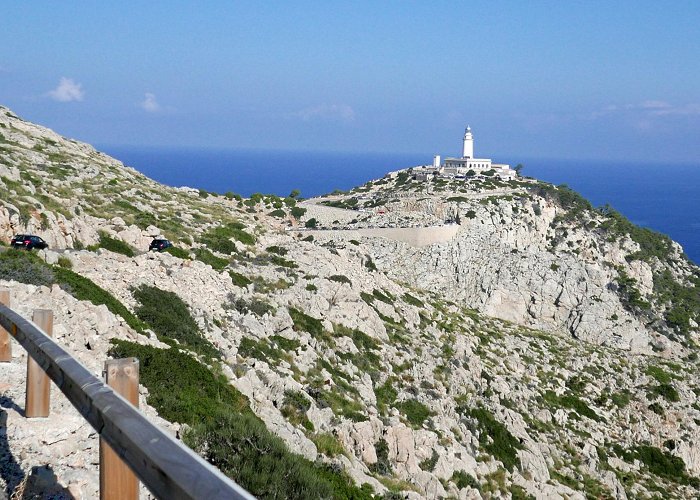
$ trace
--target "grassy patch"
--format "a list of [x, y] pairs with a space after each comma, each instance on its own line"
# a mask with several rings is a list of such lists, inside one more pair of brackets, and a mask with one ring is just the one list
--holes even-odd
[[133, 290], [134, 297], [139, 303], [135, 311], [137, 316], [153, 330], [161, 341], [172, 344], [176, 341], [200, 354], [211, 357], [219, 357], [220, 353], [203, 335], [191, 315], [187, 306], [177, 294], [151, 286], [143, 285]]
[[414, 427], [420, 427], [431, 414], [431, 413], [428, 407], [416, 399], [410, 399], [396, 404], [396, 407], [403, 413], [410, 424]]
[[78, 300], [85, 300], [97, 305], [105, 305], [110, 312], [123, 318], [130, 327], [139, 332], [143, 331], [143, 324], [117, 299], [110, 293], [100, 287], [91, 280], [76, 273], [65, 267], [57, 266], [49, 266], [35, 255], [28, 251], [11, 249], [0, 253], [0, 275], [5, 279], [38, 286], [50, 286], [55, 283]]
[[601, 417], [583, 401], [576, 396], [571, 394], [565, 394], [561, 396], [557, 396], [553, 391], [546, 391], [543, 397], [544, 402], [549, 405], [555, 407], [572, 409], [578, 414], [599, 422], [605, 420]]
[[[99, 241], [97, 245], [97, 248], [102, 248], [117, 253], [132, 257], [135, 255], [133, 248], [123, 241], [113, 238], [103, 231], [99, 231]], [[94, 251], [96, 247], [92, 246], [87, 249]]]
[[517, 451], [523, 448], [519, 440], [512, 435], [504, 425], [500, 422], [486, 409], [482, 407], [470, 408], [463, 406], [459, 406], [458, 411], [465, 416], [472, 419], [475, 423], [475, 430], [479, 430], [479, 442], [481, 447], [503, 463], [504, 467], [511, 471], [519, 462], [517, 456]]
[[[216, 376], [203, 365], [184, 353], [175, 349], [164, 350], [117, 340], [109, 355], [116, 357], [137, 357], [140, 361], [141, 383], [149, 389], [148, 403], [154, 407], [162, 417], [174, 422], [188, 423], [191, 427], [183, 434], [183, 441], [208, 461], [257, 497], [298, 499], [315, 498], [328, 498], [364, 500], [372, 498], [370, 489], [356, 487], [348, 477], [322, 464], [316, 464], [289, 451], [282, 440], [270, 433], [262, 422], [250, 410], [247, 399], [222, 376]], [[173, 377], [173, 367], [177, 367], [177, 377]]]

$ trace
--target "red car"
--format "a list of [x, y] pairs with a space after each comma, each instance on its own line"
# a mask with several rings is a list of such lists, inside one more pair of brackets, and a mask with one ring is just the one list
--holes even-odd
[[16, 248], [23, 248], [27, 250], [31, 250], [35, 248], [40, 249], [44, 249], [48, 247], [48, 245], [41, 237], [33, 235], [15, 235], [11, 241], [11, 247]]

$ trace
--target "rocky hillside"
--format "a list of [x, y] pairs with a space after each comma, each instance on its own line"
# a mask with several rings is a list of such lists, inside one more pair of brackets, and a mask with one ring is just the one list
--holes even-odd
[[[7, 243], [14, 233], [35, 232], [49, 241], [51, 248], [36, 255], [8, 250], [0, 253], [0, 286], [11, 288], [14, 307], [28, 315], [33, 308], [51, 306], [57, 314], [54, 336], [98, 375], [107, 356], [138, 356], [141, 362], [142, 409], [257, 496], [300, 498], [608, 498], [697, 497], [700, 486], [700, 386], [697, 379], [698, 268], [684, 258], [679, 247], [664, 237], [635, 227], [611, 210], [595, 210], [571, 191], [532, 181], [414, 181], [406, 170], [348, 192], [300, 203], [295, 197], [216, 195], [197, 190], [164, 187], [91, 148], [24, 121], [0, 107], [0, 238]], [[97, 443], [93, 432], [55, 390], [51, 410], [63, 418], [26, 422], [21, 413], [25, 355], [17, 345], [1, 386], [0, 473], [6, 494], [49, 492], [59, 498], [94, 498], [97, 493]], [[395, 228], [416, 234], [446, 225], [458, 225], [448, 241], [412, 245], [392, 236]], [[177, 243], [170, 253], [145, 253], [151, 237], [163, 235]], [[384, 229], [390, 237], [363, 234]]]

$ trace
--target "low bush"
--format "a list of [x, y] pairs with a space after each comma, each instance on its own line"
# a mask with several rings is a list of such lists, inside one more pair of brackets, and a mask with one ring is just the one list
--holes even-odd
[[214, 254], [205, 248], [198, 248], [194, 250], [195, 258], [200, 261], [211, 266], [213, 268], [217, 270], [222, 270], [228, 266], [229, 260], [215, 256]]
[[285, 256], [288, 252], [286, 248], [275, 245], [271, 245], [273, 246], [268, 246], [265, 250], [270, 253], [273, 253], [281, 256]]
[[293, 331], [303, 331], [307, 332], [313, 336], [319, 338], [324, 337], [327, 333], [324, 328], [321, 320], [312, 317], [294, 308], [290, 307], [289, 309], [289, 313], [293, 322]]
[[432, 472], [437, 464], [439, 457], [438, 453], [434, 449], [430, 458], [423, 459], [419, 464], [420, 469], [424, 471]]
[[59, 256], [56, 263], [57, 266], [67, 269], [72, 269], [73, 264], [69, 257], [63, 256]]
[[251, 284], [252, 280], [241, 274], [233, 271], [228, 271], [234, 285], [240, 287], [244, 288]]
[[420, 427], [431, 414], [431, 413], [428, 407], [416, 399], [408, 399], [408, 400], [397, 403], [396, 406], [406, 417], [409, 423], [414, 427]]
[[352, 283], [350, 279], [343, 275], [332, 275], [327, 278], [328, 280], [340, 283], [348, 284], [348, 285], [352, 286]]
[[475, 430], [479, 430], [479, 441], [481, 448], [502, 462], [505, 468], [512, 471], [515, 466], [519, 464], [517, 453], [523, 446], [518, 439], [513, 436], [504, 425], [500, 422], [486, 409], [482, 407], [470, 408], [461, 405], [457, 410], [466, 417], [473, 419], [475, 423]]
[[418, 307], [422, 308], [424, 307], [424, 303], [422, 301], [406, 292], [402, 297], [403, 300], [408, 304]]
[[50, 286], [56, 283], [64, 290], [79, 300], [85, 300], [97, 305], [105, 305], [110, 312], [123, 318], [130, 327], [139, 332], [143, 332], [143, 324], [120, 302], [110, 293], [100, 287], [91, 280], [76, 273], [65, 267], [55, 266], [50, 266], [40, 259], [33, 253], [22, 250], [10, 249], [0, 254], [0, 275], [3, 279], [16, 281], [37, 286]]
[[377, 462], [369, 466], [370, 471], [380, 475], [387, 476], [392, 474], [392, 469], [389, 457], [389, 449], [387, 441], [382, 438], [374, 444], [377, 458]]
[[243, 337], [238, 348], [238, 354], [243, 357], [248, 358], [255, 358], [273, 365], [279, 363], [279, 361], [284, 360], [291, 361], [291, 357], [285, 352], [272, 345], [264, 340], [257, 340], [247, 337]]
[[389, 407], [393, 406], [396, 400], [398, 393], [396, 389], [393, 386], [391, 377], [385, 381], [384, 384], [374, 389], [374, 391], [377, 403], [377, 408], [381, 414], [386, 414]]
[[552, 391], [546, 391], [543, 397], [544, 402], [554, 407], [566, 408], [574, 410], [578, 414], [599, 422], [605, 420], [601, 417], [582, 400], [576, 396], [571, 394], [565, 394], [558, 396]]
[[314, 434], [310, 436], [311, 441], [316, 445], [318, 452], [332, 458], [340, 455], [344, 455], [346, 452], [342, 444], [337, 437], [329, 433], [320, 433], [318, 434]]
[[479, 489], [480, 486], [478, 481], [474, 477], [462, 470], [458, 470], [453, 472], [451, 479], [456, 485], [458, 489], [462, 489], [468, 487]]
[[299, 219], [304, 216], [307, 210], [304, 208], [296, 206], [292, 207], [290, 212], [293, 217], [297, 219]]
[[309, 218], [305, 223], [305, 227], [308, 228], [316, 228], [317, 224], [317, 220], [314, 218]]
[[668, 452], [648, 445], [640, 445], [627, 450], [623, 450], [618, 447], [615, 451], [619, 455], [626, 461], [631, 462], [638, 460], [648, 468], [652, 473], [676, 483], [684, 485], [690, 485], [696, 488], [700, 487], [700, 479], [687, 475], [684, 461], [679, 457], [675, 456]]
[[[149, 390], [148, 401], [165, 420], [191, 425], [183, 434], [183, 441], [205, 459], [254, 495], [263, 498], [287, 498], [292, 499], [321, 498], [333, 498], [345, 500], [368, 500], [372, 498], [371, 489], [355, 487], [346, 475], [323, 464], [316, 464], [289, 451], [283, 441], [268, 431], [263, 422], [252, 413], [245, 397], [227, 382], [224, 376], [216, 376], [203, 365], [184, 353], [175, 349], [162, 349], [116, 340], [109, 354], [114, 357], [137, 357], [140, 361], [141, 383]], [[173, 366], [177, 367], [178, 377], [173, 377]]]
[[[99, 241], [96, 247], [102, 248], [117, 253], [132, 257], [135, 255], [133, 248], [123, 241], [113, 238], [103, 231], [99, 231]], [[94, 250], [96, 246], [88, 247], [88, 249]]]
[[177, 294], [147, 285], [142, 285], [132, 291], [134, 297], [139, 303], [135, 311], [138, 318], [148, 325], [157, 335], [160, 340], [171, 344], [176, 341], [198, 353], [210, 357], [219, 357], [220, 353], [203, 335], [191, 315], [187, 306]]
[[305, 394], [299, 391], [285, 390], [283, 404], [280, 411], [287, 420], [294, 425], [300, 425], [308, 431], [313, 432], [314, 430], [314, 426], [308, 418], [306, 413], [311, 407], [311, 402]]
[[647, 391], [647, 395], [650, 399], [654, 399], [658, 397], [662, 397], [670, 402], [679, 402], [680, 398], [679, 394], [676, 389], [672, 385], [668, 384], [659, 384], [659, 385], [650, 387]]
[[100, 305], [104, 304], [110, 312], [123, 318], [130, 327], [139, 332], [143, 331], [144, 327], [143, 323], [136, 318], [125, 306], [110, 293], [97, 285], [89, 279], [78, 274], [68, 269], [59, 267], [55, 267], [53, 270], [55, 281], [65, 290], [79, 300], [86, 300], [96, 305]]
[[179, 247], [173, 246], [166, 248], [165, 251], [166, 252], [178, 258], [185, 259], [189, 259], [190, 257], [190, 253], [189, 251]]
[[252, 313], [259, 317], [261, 317], [267, 314], [274, 315], [275, 311], [274, 307], [263, 300], [259, 298], [255, 297], [248, 299], [233, 296], [233, 294], [229, 294], [230, 306], [242, 314]]

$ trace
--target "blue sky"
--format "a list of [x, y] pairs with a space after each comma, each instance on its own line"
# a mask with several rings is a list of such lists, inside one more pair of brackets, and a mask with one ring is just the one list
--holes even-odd
[[347, 151], [366, 151], [457, 154], [465, 124], [474, 128], [477, 154], [498, 158], [538, 157], [698, 162], [700, 150], [700, 1], [636, 1], [422, 2], [414, 1], [180, 2], [12, 2], [4, 5], [0, 45], [0, 102], [27, 119], [49, 126], [62, 134], [96, 144]]

